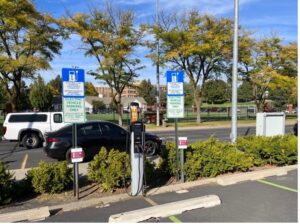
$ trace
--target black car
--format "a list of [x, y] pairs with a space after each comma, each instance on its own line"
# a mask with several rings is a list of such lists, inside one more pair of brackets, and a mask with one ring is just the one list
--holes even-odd
[[[77, 124], [77, 146], [83, 148], [85, 156], [85, 160], [91, 160], [100, 150], [102, 146], [109, 150], [113, 148], [121, 151], [125, 151], [129, 152], [130, 146], [130, 135], [128, 131], [121, 127], [113, 123], [105, 121], [91, 121], [80, 124]], [[58, 130], [53, 132], [49, 132], [45, 134], [44, 150], [46, 154], [50, 157], [60, 160], [70, 160], [70, 157], [72, 145], [72, 125], [68, 125]], [[145, 147], [146, 155], [151, 156], [159, 152], [161, 145], [162, 141], [158, 136], [147, 133], [145, 133]]]

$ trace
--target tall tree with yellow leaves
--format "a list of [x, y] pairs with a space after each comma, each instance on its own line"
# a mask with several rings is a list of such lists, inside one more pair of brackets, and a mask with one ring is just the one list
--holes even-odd
[[263, 111], [264, 106], [267, 98], [267, 91], [279, 89], [287, 91], [289, 94], [291, 99], [294, 98], [297, 93], [296, 88], [297, 90], [297, 46], [294, 42], [287, 45], [282, 45], [282, 40], [276, 36], [272, 36], [256, 41], [254, 45], [251, 48], [252, 55], [251, 58], [251, 62], [241, 67], [246, 77], [252, 85], [254, 90], [253, 95], [255, 99], [255, 103], [258, 111]]
[[133, 13], [129, 11], [125, 12], [114, 10], [107, 4], [106, 10], [93, 9], [90, 13], [86, 14], [77, 13], [73, 16], [71, 16], [60, 19], [60, 24], [71, 32], [80, 36], [85, 46], [86, 51], [86, 55], [96, 58], [99, 67], [96, 71], [92, 71], [89, 73], [97, 79], [104, 80], [111, 90], [112, 103], [116, 106], [119, 117], [119, 125], [122, 125], [123, 106], [121, 104], [121, 95], [125, 87], [132, 85], [134, 78], [138, 77], [137, 71], [143, 68], [140, 64], [140, 60], [133, 55], [136, 46], [138, 46], [143, 33], [134, 28]]
[[61, 35], [61, 31], [53, 25], [53, 19], [48, 15], [44, 15], [38, 12], [33, 4], [28, 0], [1, 0], [0, 3], [0, 80], [5, 87], [11, 102], [13, 111], [17, 111], [20, 104], [21, 86], [23, 79], [28, 78], [30, 79], [36, 76], [37, 71], [50, 68], [49, 61], [53, 60], [54, 55], [59, 53], [62, 45], [58, 40]]
[[[187, 76], [193, 93], [194, 104], [197, 109], [197, 123], [201, 122], [200, 106], [201, 107], [204, 94], [204, 88], [207, 81], [226, 72], [228, 62], [231, 58], [232, 52], [233, 23], [230, 19], [220, 18], [221, 19], [208, 15], [202, 15], [196, 11], [192, 11], [182, 15], [176, 14], [162, 16], [159, 26], [152, 26], [150, 29], [154, 35], [158, 37], [160, 42], [160, 48], [161, 62], [173, 69], [183, 70]], [[147, 43], [150, 48], [154, 50], [155, 45], [152, 43]], [[155, 55], [148, 55], [155, 61]]]

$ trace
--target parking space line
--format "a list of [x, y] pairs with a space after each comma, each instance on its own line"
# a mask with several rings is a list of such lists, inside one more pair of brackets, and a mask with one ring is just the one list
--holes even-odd
[[276, 184], [275, 183], [264, 180], [257, 180], [258, 182], [269, 185], [275, 187], [289, 191], [294, 192], [296, 192], [297, 194], [298, 190], [296, 189], [290, 188], [282, 185]]
[[[181, 221], [175, 216], [173, 215], [168, 217], [172, 222], [177, 223], [181, 223]], [[149, 198], [145, 197], [143, 197], [145, 201], [146, 201], [153, 206], [158, 205], [156, 202]]]
[[25, 169], [28, 158], [28, 153], [25, 154], [27, 155], [25, 155], [21, 165], [21, 169]]
[[181, 223], [181, 221], [175, 216], [169, 216], [168, 218], [175, 223]]

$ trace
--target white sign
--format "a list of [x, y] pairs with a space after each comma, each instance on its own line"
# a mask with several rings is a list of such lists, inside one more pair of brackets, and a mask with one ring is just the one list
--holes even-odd
[[168, 96], [167, 99], [167, 118], [183, 118], [184, 116], [184, 96]]
[[[69, 81], [67, 82], [63, 82], [63, 95], [66, 96], [77, 96], [84, 97], [84, 83], [82, 82]], [[70, 78], [74, 76], [71, 76], [70, 74]]]
[[181, 149], [187, 149], [188, 144], [187, 137], [178, 137], [178, 148]]
[[65, 98], [64, 96], [63, 101], [64, 120], [65, 123], [81, 123], [85, 122], [85, 99], [83, 98]]
[[83, 148], [72, 148], [71, 151], [71, 159], [72, 163], [81, 162], [83, 162], [84, 154], [83, 150], [81, 149]]
[[167, 85], [167, 91], [168, 91], [167, 95], [182, 95], [184, 94], [183, 89], [183, 82], [168, 82]]

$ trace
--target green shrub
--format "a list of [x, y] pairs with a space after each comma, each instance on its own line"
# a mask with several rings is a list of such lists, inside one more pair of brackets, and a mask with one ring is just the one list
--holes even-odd
[[38, 193], [48, 193], [52, 194], [61, 192], [71, 185], [73, 177], [72, 173], [72, 169], [67, 166], [68, 165], [67, 161], [55, 163], [47, 163], [43, 161], [41, 161], [38, 167], [32, 169], [28, 172], [27, 177], [31, 182], [35, 192]]
[[293, 135], [285, 135], [283, 136], [266, 137], [260, 136], [249, 136], [237, 139], [237, 148], [242, 151], [246, 154], [254, 157], [254, 165], [259, 166], [268, 164], [269, 165], [274, 165], [279, 166], [297, 164], [297, 137]]
[[6, 165], [3, 163], [5, 162], [0, 161], [0, 205], [10, 203], [12, 199], [13, 187], [13, 175], [8, 171]]
[[[168, 175], [176, 175], [176, 147], [175, 142], [166, 142], [166, 144], [164, 148], [162, 148], [160, 155], [159, 168], [162, 172]], [[178, 161], [180, 161], [180, 152], [178, 156]]]
[[[290, 135], [286, 135], [284, 136], [267, 137], [259, 136], [250, 136], [238, 138], [236, 144], [232, 144], [228, 142], [219, 142], [216, 138], [212, 137], [205, 141], [200, 141], [189, 145], [185, 152], [185, 158], [184, 169], [187, 180], [194, 180], [200, 177], [213, 177], [220, 174], [228, 172], [245, 171], [249, 170], [252, 166], [262, 166], [267, 164], [279, 166], [297, 164], [297, 137]], [[176, 151], [174, 142], [167, 142], [165, 147], [161, 152], [159, 168], [166, 173], [172, 175], [176, 175]], [[179, 154], [179, 162], [180, 160], [180, 152]]]
[[242, 152], [236, 149], [235, 146], [230, 143], [224, 142], [220, 142], [213, 137], [212, 137], [205, 141], [195, 143], [189, 146], [186, 153], [186, 160], [184, 166], [185, 174], [187, 180], [194, 180], [200, 177], [213, 177], [220, 174], [228, 172], [243, 171], [247, 171], [253, 164], [253, 157], [248, 157]]
[[12, 196], [13, 200], [19, 200], [25, 198], [29, 196], [29, 197], [34, 195], [34, 189], [31, 182], [31, 179], [25, 178], [19, 181], [15, 181], [13, 184], [13, 190], [14, 192]]
[[154, 182], [157, 177], [155, 175], [155, 163], [150, 161], [146, 158], [144, 162], [145, 162], [144, 167], [144, 173], [146, 181], [146, 183], [150, 183]]
[[130, 170], [130, 163], [128, 154], [125, 152], [120, 152], [113, 149], [108, 153], [106, 149], [103, 146], [100, 151], [89, 164], [88, 169], [88, 179], [96, 182], [100, 184], [102, 189], [105, 191], [114, 190], [115, 188], [123, 186], [127, 182], [131, 175]]

